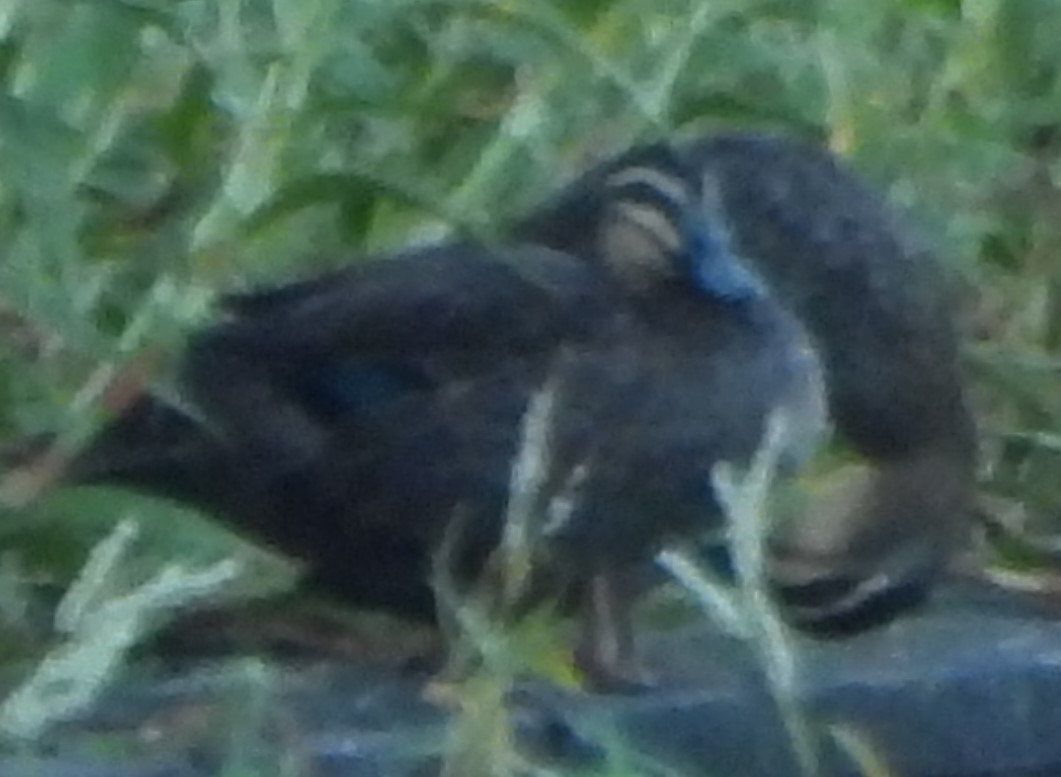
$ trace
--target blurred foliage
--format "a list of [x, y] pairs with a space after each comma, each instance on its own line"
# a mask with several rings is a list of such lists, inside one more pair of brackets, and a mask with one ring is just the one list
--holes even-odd
[[[1051, 0], [806, 0], [797, 4], [770, 0], [521, 0], [11, 0], [0, 8], [0, 440], [56, 429], [74, 446], [107, 415], [124, 380], [169, 390], [170, 369], [184, 333], [207, 315], [214, 291], [304, 273], [455, 230], [489, 236], [592, 158], [641, 138], [730, 127], [778, 129], [826, 142], [890, 192], [964, 285], [970, 361], [985, 432], [985, 482], [993, 493], [1020, 502], [1045, 528], [1058, 521], [1061, 487], [1061, 278], [1058, 176], [1061, 172], [1061, 5]], [[37, 575], [69, 578], [91, 543], [130, 511], [143, 518], [148, 557], [215, 558], [233, 552], [234, 540], [208, 522], [161, 503], [125, 494], [80, 492], [1, 512], [0, 547]]]

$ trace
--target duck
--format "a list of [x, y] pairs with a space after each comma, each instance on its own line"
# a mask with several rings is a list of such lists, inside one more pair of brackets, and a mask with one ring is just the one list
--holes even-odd
[[[706, 181], [714, 194], [701, 202], [726, 222], [734, 250], [767, 287], [769, 294], [804, 326], [823, 366], [830, 428], [850, 463], [836, 472], [795, 519], [782, 521], [770, 539], [771, 577], [785, 616], [799, 628], [826, 636], [848, 634], [885, 623], [922, 602], [968, 534], [975, 501], [978, 436], [961, 369], [959, 333], [954, 319], [955, 295], [936, 257], [920, 241], [886, 198], [828, 149], [784, 135], [734, 129], [674, 141], [689, 166], [686, 175]], [[513, 226], [513, 235], [560, 250], [582, 251], [585, 241], [585, 204], [610, 173], [610, 159], [588, 170]]]
[[[440, 617], [436, 587], [439, 555], [445, 555], [445, 573], [462, 587], [498, 576], [497, 560], [517, 497], [528, 491], [533, 570], [522, 589], [526, 601], [555, 597], [574, 602], [581, 626], [575, 654], [585, 674], [603, 686], [637, 673], [629, 585], [665, 544], [718, 526], [723, 516], [710, 474], [717, 463], [748, 464], [776, 412], [794, 420], [781, 448], [782, 470], [795, 473], [814, 450], [826, 420], [821, 364], [800, 321], [774, 299], [767, 285], [736, 248], [729, 223], [686, 152], [664, 142], [635, 147], [607, 163], [597, 188], [578, 205], [585, 230], [578, 242], [559, 249], [541, 236], [492, 245], [457, 239], [362, 260], [323, 274], [220, 298], [217, 319], [190, 337], [181, 362], [182, 408], [148, 392], [105, 426], [69, 465], [67, 482], [121, 485], [197, 506], [238, 531], [306, 563], [309, 586], [354, 604], [433, 621]], [[532, 490], [513, 473], [530, 468]], [[523, 455], [536, 433], [537, 454]]]

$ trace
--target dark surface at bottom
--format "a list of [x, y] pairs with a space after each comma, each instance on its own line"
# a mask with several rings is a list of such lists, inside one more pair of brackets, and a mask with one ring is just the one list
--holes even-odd
[[[60, 727], [31, 755], [0, 758], [1, 777], [197, 777], [221, 773], [260, 775], [305, 774], [319, 777], [432, 774], [446, 742], [446, 713], [422, 697], [422, 684], [410, 678], [345, 664], [269, 670], [248, 663], [241, 669], [199, 669], [159, 679], [130, 681], [110, 692], [90, 715]], [[806, 708], [819, 733], [826, 723], [842, 723], [872, 747], [898, 775], [1061, 775], [1061, 623], [1001, 599], [945, 594], [920, 614], [859, 638], [828, 643], [797, 642]], [[594, 766], [616, 741], [638, 774], [771, 775], [796, 773], [788, 740], [752, 650], [737, 640], [705, 631], [685, 630], [650, 639], [649, 660], [663, 678], [659, 689], [636, 696], [595, 696], [527, 686], [513, 703], [517, 737], [525, 752], [553, 763]], [[824, 754], [825, 774], [860, 774], [858, 766], [835, 750]]]

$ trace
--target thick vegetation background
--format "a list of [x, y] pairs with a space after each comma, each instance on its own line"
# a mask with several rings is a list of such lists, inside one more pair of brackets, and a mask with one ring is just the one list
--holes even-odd
[[[207, 317], [214, 292], [305, 273], [456, 230], [493, 234], [589, 161], [638, 139], [735, 127], [779, 130], [827, 143], [908, 210], [912, 228], [934, 247], [962, 287], [968, 363], [984, 428], [984, 485], [1036, 530], [1049, 530], [1061, 500], [1061, 80], [1061, 4], [1053, 0], [578, 0], [11, 0], [0, 5], [0, 441], [58, 429], [64, 446], [77, 446], [120, 402], [122, 390], [144, 383], [167, 391], [184, 333]], [[118, 518], [135, 517], [143, 530], [130, 578], [169, 560], [197, 562], [253, 552], [205, 519], [143, 497], [96, 490], [51, 494], [24, 506], [24, 484], [7, 479], [0, 513], [0, 616], [5, 635], [0, 657], [24, 654], [32, 632], [21, 627], [26, 581], [65, 583]]]

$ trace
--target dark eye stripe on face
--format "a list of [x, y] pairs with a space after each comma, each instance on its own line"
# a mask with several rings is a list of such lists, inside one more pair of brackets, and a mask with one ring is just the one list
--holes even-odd
[[690, 192], [685, 180], [678, 175], [657, 168], [642, 166], [636, 166], [619, 170], [608, 178], [606, 182], [607, 187], [612, 190], [627, 189], [633, 192], [642, 192], [645, 199], [662, 199], [668, 201], [673, 207], [682, 208], [689, 204]]
[[637, 229], [659, 246], [662, 254], [675, 254], [683, 250], [682, 215], [685, 209], [690, 206], [691, 192], [685, 180], [676, 172], [663, 167], [642, 164], [619, 169], [607, 178], [606, 185], [613, 210], [619, 220]]
[[661, 247], [664, 254], [675, 254], [683, 250], [683, 239], [679, 224], [665, 212], [652, 204], [636, 202], [620, 202], [615, 205], [615, 209], [622, 221], [636, 227], [647, 235]]

